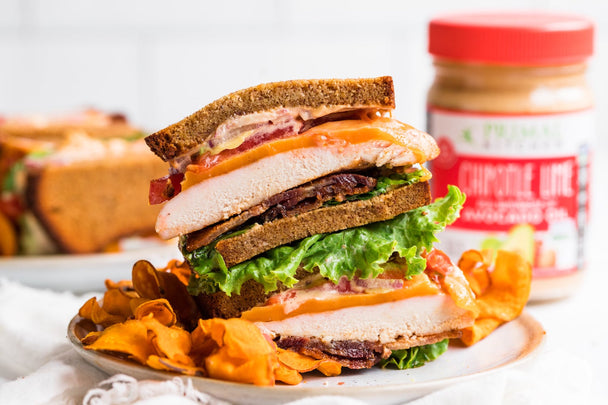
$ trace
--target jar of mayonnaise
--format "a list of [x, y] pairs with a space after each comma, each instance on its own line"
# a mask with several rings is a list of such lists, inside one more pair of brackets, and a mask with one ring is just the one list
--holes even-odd
[[575, 290], [585, 266], [585, 238], [589, 209], [589, 182], [594, 134], [591, 91], [585, 77], [588, 59], [593, 51], [593, 23], [587, 19], [572, 15], [541, 13], [481, 13], [444, 16], [431, 20], [429, 34], [429, 51], [434, 58], [435, 78], [428, 94], [428, 131], [435, 136], [442, 152], [432, 163], [432, 190], [435, 198], [445, 194], [448, 184], [455, 184], [466, 194], [467, 200], [459, 218], [441, 237], [441, 247], [453, 258], [468, 249], [500, 248], [520, 251], [533, 266], [532, 301], [565, 297]]

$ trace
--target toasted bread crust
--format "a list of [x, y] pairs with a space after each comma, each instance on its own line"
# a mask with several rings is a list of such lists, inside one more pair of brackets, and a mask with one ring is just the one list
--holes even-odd
[[430, 190], [428, 182], [423, 182], [400, 188], [379, 196], [366, 200], [343, 203], [339, 205], [326, 207], [304, 213], [298, 216], [279, 219], [262, 225], [257, 225], [246, 232], [231, 238], [221, 240], [216, 244], [216, 248], [223, 257], [228, 268], [273, 248], [320, 233], [328, 233], [390, 219], [406, 211], [429, 204], [431, 200]]
[[[115, 160], [83, 162], [65, 166], [47, 166], [36, 172], [29, 172], [26, 193], [28, 206], [47, 232], [57, 244], [61, 251], [68, 253], [89, 253], [101, 251], [111, 243], [125, 236], [141, 234], [150, 235], [154, 234], [154, 223], [160, 207], [148, 206], [147, 199], [148, 179], [160, 176], [166, 172], [166, 165], [150, 153], [144, 156], [125, 159], [117, 164]], [[121, 184], [121, 179], [129, 179], [129, 185]]]
[[270, 295], [265, 293], [263, 285], [253, 280], [248, 280], [242, 285], [240, 294], [233, 294], [229, 296], [221, 290], [211, 294], [200, 294], [194, 298], [196, 302], [203, 319], [216, 318], [222, 318], [226, 319], [233, 318], [238, 318], [245, 311], [255, 306], [263, 304]]
[[376, 78], [358, 79], [332, 79], [296, 80], [263, 84], [231, 93], [211, 103], [184, 119], [147, 137], [146, 142], [152, 151], [164, 160], [168, 161], [185, 153], [203, 142], [221, 124], [229, 118], [282, 107], [307, 107], [316, 108], [322, 106], [353, 106], [359, 108], [371, 108], [393, 109], [395, 105], [393, 82], [390, 76]]

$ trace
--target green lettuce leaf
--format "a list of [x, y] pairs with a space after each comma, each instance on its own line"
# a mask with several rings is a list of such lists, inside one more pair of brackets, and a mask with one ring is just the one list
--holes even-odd
[[304, 239], [294, 244], [281, 246], [270, 250], [252, 259], [228, 268], [219, 252], [215, 249], [213, 244], [191, 252], [182, 249], [185, 258], [190, 264], [195, 274], [190, 279], [189, 290], [191, 294], [210, 293], [220, 290], [230, 295], [234, 292], [238, 294], [243, 283], [252, 279], [262, 284], [267, 292], [275, 290], [279, 281], [289, 287], [294, 285], [297, 281], [294, 276], [299, 266], [312, 273], [317, 267], [321, 275], [336, 283], [343, 275], [351, 279], [357, 274], [361, 278], [375, 277], [382, 273], [387, 262], [397, 259], [406, 266], [407, 271], [405, 275], [409, 277], [424, 271], [427, 262], [420, 256], [424, 249], [429, 250], [437, 239], [434, 235], [456, 220], [464, 202], [465, 196], [458, 188], [450, 185], [447, 195], [426, 206], [409, 211], [387, 221], [375, 223], [330, 234], [319, 234]]
[[9, 193], [15, 193], [19, 191], [19, 176], [23, 177], [22, 173], [24, 173], [24, 166], [23, 161], [18, 161], [10, 167], [5, 176], [2, 180], [2, 191]]
[[432, 344], [415, 347], [403, 350], [394, 350], [388, 359], [381, 360], [378, 365], [383, 368], [390, 367], [395, 367], [402, 370], [406, 369], [419, 367], [430, 361], [432, 361], [436, 359], [448, 349], [449, 339], [444, 339], [442, 341]]
[[318, 234], [302, 240], [295, 246], [285, 245], [270, 250], [252, 259], [228, 268], [225, 263], [221, 254], [210, 245], [196, 250], [191, 253], [183, 250], [185, 259], [189, 262], [195, 273], [190, 277], [188, 289], [193, 296], [203, 292], [209, 294], [221, 290], [229, 295], [233, 292], [239, 293], [242, 285], [247, 281], [252, 279], [263, 285], [267, 292], [276, 290], [279, 281], [289, 287], [293, 286], [297, 281], [294, 276], [308, 249], [319, 239], [324, 235]]

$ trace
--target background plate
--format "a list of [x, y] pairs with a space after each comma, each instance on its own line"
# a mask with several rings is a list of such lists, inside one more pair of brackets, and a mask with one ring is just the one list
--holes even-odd
[[[316, 395], [339, 395], [355, 398], [376, 405], [400, 403], [417, 398], [443, 387], [515, 365], [528, 358], [536, 351], [544, 340], [545, 333], [541, 325], [529, 314], [523, 313], [519, 318], [498, 328], [493, 334], [471, 347], [452, 344], [447, 352], [435, 361], [417, 369], [405, 370], [396, 370], [375, 368], [357, 371], [347, 370], [340, 376], [327, 377], [314, 373], [304, 374], [304, 381], [296, 386], [278, 385], [274, 387], [260, 387], [199, 377], [179, 376], [184, 379], [191, 379], [195, 388], [214, 396], [238, 404], [276, 404]], [[76, 323], [79, 318], [75, 316], [68, 328], [68, 337], [77, 351], [86, 361], [111, 375], [120, 373], [129, 375], [139, 379], [164, 379], [175, 378], [176, 374], [154, 370], [140, 365], [105, 354], [83, 349], [75, 333]]]
[[131, 279], [132, 266], [137, 260], [144, 259], [149, 261], [156, 266], [163, 267], [173, 258], [184, 260], [177, 247], [176, 243], [164, 244], [157, 243], [153, 245], [118, 253], [58, 255], [0, 258], [0, 278], [7, 278], [21, 283], [28, 286], [39, 288], [48, 288], [59, 291], [71, 291], [79, 293], [93, 291], [105, 291], [104, 280], [109, 279], [116, 281], [124, 279]]

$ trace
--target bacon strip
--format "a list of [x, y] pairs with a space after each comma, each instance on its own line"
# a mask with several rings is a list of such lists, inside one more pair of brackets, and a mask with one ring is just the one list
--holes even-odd
[[209, 244], [220, 236], [232, 230], [253, 218], [260, 217], [261, 224], [276, 219], [293, 216], [319, 208], [328, 200], [343, 201], [347, 196], [365, 193], [373, 189], [376, 185], [377, 180], [375, 178], [353, 173], [342, 173], [324, 177], [299, 187], [294, 188], [278, 194], [251, 208], [227, 220], [189, 234], [187, 238], [186, 249], [192, 251]]
[[291, 350], [319, 359], [329, 359], [337, 361], [344, 366], [353, 369], [358, 369], [369, 368], [373, 366], [381, 360], [390, 356], [391, 351], [381, 344], [367, 341], [349, 340], [325, 342], [315, 337], [308, 337], [288, 336], [276, 340], [277, 346], [281, 348]]

